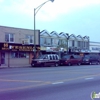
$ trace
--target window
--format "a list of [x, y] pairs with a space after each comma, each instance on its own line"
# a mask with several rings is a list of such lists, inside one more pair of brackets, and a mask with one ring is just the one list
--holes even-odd
[[81, 45], [81, 41], [78, 41], [78, 47], [82, 46]]
[[72, 41], [72, 47], [76, 46], [75, 45], [75, 41], [73, 39]]
[[47, 45], [47, 41], [45, 37], [40, 37], [40, 45]]
[[49, 58], [50, 56], [50, 60], [52, 60], [52, 56], [50, 54]]
[[27, 58], [27, 53], [25, 52], [11, 52], [11, 58]]
[[46, 38], [47, 44], [47, 45], [51, 45], [51, 38]]
[[5, 41], [8, 42], [14, 42], [14, 34], [12, 33], [5, 33]]
[[85, 48], [85, 42], [84, 40], [83, 45]]
[[50, 46], [51, 44], [51, 38], [41, 37], [40, 40], [40, 45], [45, 45]]
[[19, 56], [18, 57], [18, 52], [11, 52], [11, 58], [18, 58]]
[[30, 44], [33, 44], [33, 35], [26, 35], [26, 39], [28, 39]]
[[19, 52], [19, 58], [26, 58], [27, 57], [26, 53], [23, 52]]

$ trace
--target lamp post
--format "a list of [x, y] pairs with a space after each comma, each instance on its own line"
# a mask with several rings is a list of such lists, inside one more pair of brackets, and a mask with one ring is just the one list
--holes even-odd
[[50, 1], [53, 2], [55, 1], [53, 0], [48, 0], [46, 1], [40, 5], [38, 7], [34, 8], [34, 59], [36, 56], [36, 37], [35, 26], [36, 26], [35, 23], [35, 17], [37, 13], [43, 5]]
[[68, 53], [68, 41], [70, 37], [68, 33], [66, 33], [67, 37], [67, 55]]

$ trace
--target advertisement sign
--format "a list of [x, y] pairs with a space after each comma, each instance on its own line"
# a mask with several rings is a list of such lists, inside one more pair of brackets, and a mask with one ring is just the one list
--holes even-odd
[[[34, 51], [34, 45], [24, 45], [20, 44], [8, 43], [0, 43], [0, 50], [13, 51]], [[36, 46], [36, 50], [40, 50], [40, 47], [38, 46]]]

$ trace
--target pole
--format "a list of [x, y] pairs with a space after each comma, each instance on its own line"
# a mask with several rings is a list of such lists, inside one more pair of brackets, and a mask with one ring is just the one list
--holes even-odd
[[68, 37], [67, 39], [67, 55], [68, 53]]
[[8, 69], [10, 66], [10, 51], [8, 51]]
[[36, 58], [36, 39], [35, 26], [35, 7], [34, 9], [34, 58]]
[[67, 36], [67, 55], [68, 53], [69, 48], [68, 45], [69, 37], [70, 37], [68, 33], [66, 34]]
[[43, 3], [36, 8], [34, 8], [34, 58], [36, 58], [36, 34], [35, 25], [36, 27], [35, 22], [35, 16], [40, 9], [43, 5], [50, 1], [53, 2], [55, 1], [53, 0], [47, 0], [47, 1]]

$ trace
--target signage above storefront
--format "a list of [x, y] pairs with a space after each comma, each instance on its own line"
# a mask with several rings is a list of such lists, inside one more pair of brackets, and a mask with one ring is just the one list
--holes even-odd
[[[13, 51], [34, 51], [34, 45], [25, 45], [12, 43], [0, 43], [0, 50]], [[36, 46], [36, 50], [40, 50], [40, 47], [38, 46]]]
[[95, 46], [90, 46], [91, 53], [92, 52], [100, 52], [100, 47], [98, 46], [99, 47]]
[[63, 52], [67, 50], [64, 48], [51, 47], [50, 47], [41, 47], [41, 51], [42, 50], [49, 52], [58, 52], [60, 51]]

